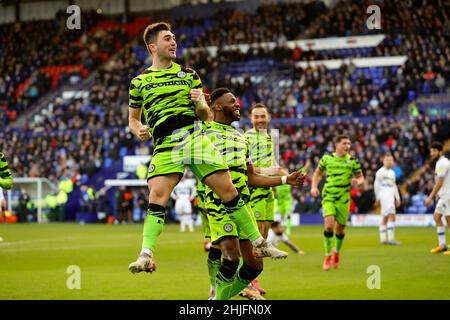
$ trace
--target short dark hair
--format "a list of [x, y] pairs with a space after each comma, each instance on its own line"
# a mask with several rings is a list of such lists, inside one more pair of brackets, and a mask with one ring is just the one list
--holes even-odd
[[350, 140], [349, 136], [341, 134], [339, 135], [337, 135], [334, 140], [334, 142], [335, 144], [340, 142], [345, 139], [346, 139]]
[[147, 47], [150, 43], [155, 42], [155, 41], [159, 32], [162, 31], [171, 31], [171, 26], [169, 23], [163, 22], [157, 22], [147, 26], [143, 34], [143, 39]]
[[211, 105], [215, 103], [214, 102], [225, 94], [227, 93], [231, 93], [231, 91], [227, 88], [216, 88], [211, 94]]
[[279, 224], [280, 226], [280, 221], [275, 221], [271, 224], [271, 228], [274, 228], [278, 226]]
[[257, 103], [253, 105], [251, 109], [251, 112], [255, 109], [263, 108], [267, 110], [266, 111], [270, 114], [271, 114], [271, 112], [269, 108], [269, 107], [262, 103]]
[[439, 151], [440, 153], [443, 149], [443, 144], [440, 142], [434, 141], [436, 142], [432, 142], [430, 146], [430, 149], [435, 149]]
[[383, 156], [383, 158], [388, 157], [394, 157], [392, 153], [388, 152], [386, 152]]

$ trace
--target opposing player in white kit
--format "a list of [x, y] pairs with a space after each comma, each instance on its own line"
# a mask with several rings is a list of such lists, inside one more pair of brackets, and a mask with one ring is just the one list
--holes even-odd
[[430, 154], [432, 159], [437, 160], [435, 171], [435, 184], [433, 189], [425, 201], [426, 206], [430, 206], [433, 202], [434, 198], [437, 194], [439, 198], [435, 208], [434, 217], [436, 225], [439, 245], [432, 249], [430, 253], [437, 253], [444, 252], [445, 255], [450, 255], [446, 244], [445, 231], [445, 227], [442, 221], [442, 216], [445, 216], [448, 229], [450, 226], [450, 160], [443, 155], [443, 145], [438, 142], [433, 142], [430, 147]]
[[192, 201], [194, 198], [196, 190], [195, 185], [195, 181], [190, 181], [194, 179], [183, 178], [180, 182], [174, 189], [171, 195], [175, 202], [175, 211], [179, 217], [180, 221], [180, 232], [184, 232], [187, 225], [190, 232], [194, 232], [194, 222], [192, 216]]
[[277, 245], [281, 242], [285, 243], [288, 247], [298, 254], [302, 255], [305, 253], [300, 249], [291, 241], [289, 239], [284, 232], [286, 228], [278, 221], [276, 221], [271, 224], [271, 228], [269, 230], [267, 240], [270, 243], [274, 246], [279, 246]]
[[[396, 180], [395, 173], [392, 169], [394, 162], [393, 156], [390, 153], [383, 156], [383, 166], [376, 173], [374, 186], [376, 201], [376, 205], [380, 204], [382, 219], [379, 227], [380, 237], [380, 241], [382, 244], [399, 245], [400, 243], [394, 240], [395, 216], [396, 212], [396, 208], [400, 206], [400, 197], [398, 188], [396, 184]], [[387, 240], [386, 237], [386, 232], [387, 234]]]

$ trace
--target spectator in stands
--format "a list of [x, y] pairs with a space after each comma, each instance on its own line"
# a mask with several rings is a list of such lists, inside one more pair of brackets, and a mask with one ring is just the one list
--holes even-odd
[[446, 81], [444, 77], [443, 77], [441, 73], [438, 73], [437, 78], [436, 76], [435, 84], [437, 88], [439, 93], [441, 94], [446, 92]]
[[31, 199], [29, 195], [26, 190], [27, 189], [21, 188], [19, 196], [17, 212], [18, 214], [19, 222], [26, 222], [28, 221], [28, 217], [31, 213], [30, 207], [31, 203]]
[[139, 222], [143, 221], [144, 220], [147, 213], [148, 199], [147, 192], [146, 188], [143, 188], [139, 190], [137, 198], [138, 198], [139, 218]]
[[134, 206], [133, 201], [134, 197], [133, 193], [130, 188], [126, 187], [121, 188], [121, 193], [120, 204], [118, 210], [118, 221], [122, 223], [131, 223], [133, 222], [132, 215]]

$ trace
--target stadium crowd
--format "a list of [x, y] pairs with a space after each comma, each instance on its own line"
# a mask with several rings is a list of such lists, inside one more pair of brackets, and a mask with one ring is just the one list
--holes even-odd
[[[67, 82], [72, 74], [78, 77], [86, 77], [88, 73], [105, 61], [129, 40], [126, 30], [119, 28], [109, 29], [93, 28], [105, 18], [92, 11], [85, 11], [82, 16], [81, 28], [73, 30], [66, 29], [66, 12], [59, 12], [53, 20], [13, 23], [3, 25], [0, 29], [0, 87], [0, 122], [9, 123], [6, 111], [14, 112], [15, 116], [21, 113], [51, 89], [55, 89], [62, 84]], [[59, 70], [57, 76], [54, 70], [42, 70], [48, 67], [62, 67], [79, 66], [81, 67], [71, 71]], [[27, 50], [23, 50], [23, 43], [27, 43]]]
[[[220, 46], [230, 44], [276, 41], [282, 42], [299, 38], [313, 21], [326, 11], [326, 7], [322, 1], [312, 1], [308, 3], [274, 3], [259, 6], [256, 10], [234, 10], [232, 9], [219, 12], [207, 19], [198, 19], [183, 17], [176, 18], [173, 24], [183, 31], [183, 27], [203, 27], [204, 31], [197, 38], [193, 40], [193, 47], [210, 46]], [[189, 28], [187, 28], [185, 33], [180, 34], [181, 39], [189, 39]], [[211, 23], [213, 27], [207, 28], [207, 22]]]

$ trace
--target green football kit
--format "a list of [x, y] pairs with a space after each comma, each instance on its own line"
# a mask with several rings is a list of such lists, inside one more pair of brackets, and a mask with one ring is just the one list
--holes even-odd
[[[273, 145], [271, 137], [266, 131], [260, 132], [250, 128], [245, 134], [249, 147], [249, 154], [252, 165], [255, 167], [265, 168], [273, 166], [274, 163], [273, 158]], [[274, 197], [272, 188], [250, 188], [251, 196], [250, 201], [250, 205], [258, 222], [262, 222], [266, 221], [270, 222], [274, 222]]]

